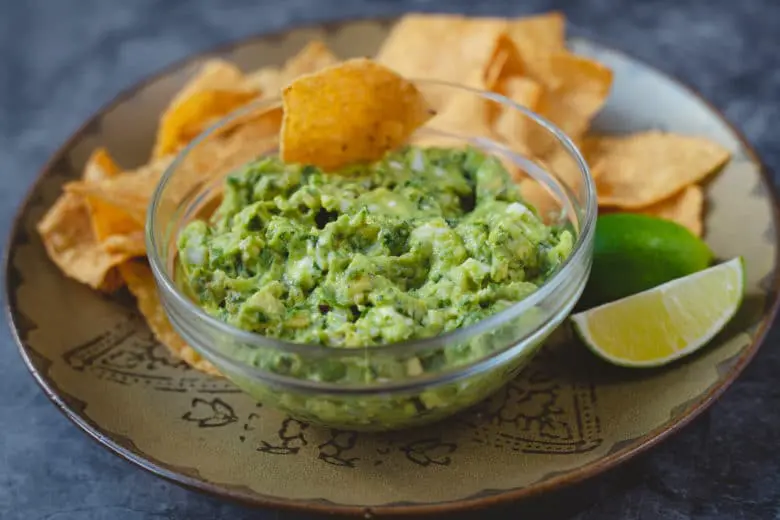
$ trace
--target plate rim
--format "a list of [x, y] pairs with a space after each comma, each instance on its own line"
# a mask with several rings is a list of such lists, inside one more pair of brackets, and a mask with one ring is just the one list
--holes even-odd
[[[774, 301], [765, 303], [762, 318], [753, 339], [723, 376], [700, 397], [688, 403], [676, 423], [666, 423], [639, 437], [625, 442], [620, 448], [574, 470], [558, 473], [540, 482], [524, 487], [507, 490], [486, 489], [467, 497], [443, 502], [425, 503], [394, 502], [375, 506], [343, 505], [324, 499], [292, 499], [268, 496], [242, 487], [213, 483], [199, 476], [189, 476], [140, 451], [129, 438], [124, 440], [128, 447], [117, 441], [121, 435], [103, 430], [83, 413], [85, 404], [62, 390], [33, 364], [32, 355], [39, 356], [20, 336], [17, 298], [13, 290], [17, 279], [12, 256], [13, 247], [24, 233], [23, 215], [54, 165], [65, 157], [67, 152], [104, 114], [120, 105], [141, 89], [208, 56], [225, 54], [238, 47], [252, 42], [277, 40], [293, 31], [318, 29], [333, 32], [343, 26], [358, 23], [375, 23], [389, 26], [408, 12], [393, 16], [357, 17], [290, 25], [276, 30], [240, 37], [179, 58], [127, 86], [91, 113], [55, 150], [36, 174], [35, 178], [14, 210], [2, 256], [2, 272], [5, 276], [3, 311], [11, 336], [24, 363], [34, 380], [58, 410], [99, 445], [120, 458], [158, 477], [193, 491], [255, 507], [275, 508], [294, 511], [369, 517], [378, 515], [393, 516], [428, 515], [467, 511], [518, 502], [578, 484], [614, 469], [665, 440], [682, 429], [708, 409], [736, 380], [764, 343], [780, 309], [780, 254], [775, 260], [771, 274], [770, 295], [774, 295]], [[720, 109], [689, 84], [656, 65], [623, 50], [604, 43], [598, 38], [567, 35], [567, 40], [579, 39], [593, 44], [651, 69], [699, 100], [728, 127], [745, 151], [748, 160], [756, 165], [772, 206], [772, 217], [776, 244], [780, 244], [780, 198], [774, 186], [770, 169], [740, 129], [735, 126]], [[50, 361], [44, 358], [44, 363], [48, 369]]]

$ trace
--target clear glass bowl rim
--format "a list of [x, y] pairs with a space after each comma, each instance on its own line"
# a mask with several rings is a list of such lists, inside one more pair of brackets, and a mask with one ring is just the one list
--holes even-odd
[[[407, 355], [435, 348], [442, 348], [495, 328], [518, 317], [539, 302], [553, 294], [562, 280], [569, 276], [586, 252], [586, 244], [591, 240], [594, 233], [597, 214], [597, 204], [595, 184], [586, 161], [572, 140], [554, 124], [540, 115], [516, 103], [502, 95], [444, 81], [423, 79], [412, 81], [415, 85], [441, 87], [469, 92], [519, 111], [552, 134], [576, 163], [585, 186], [585, 216], [571, 253], [558, 270], [531, 295], [517, 303], [472, 325], [454, 330], [437, 336], [369, 347], [374, 354]], [[159, 288], [174, 299], [177, 306], [220, 333], [233, 337], [236, 341], [264, 348], [272, 348], [283, 354], [337, 358], [356, 352], [358, 348], [349, 349], [328, 347], [317, 344], [296, 343], [269, 337], [237, 328], [210, 315], [201, 309], [178, 288], [166, 268], [167, 262], [157, 254], [157, 242], [154, 231], [156, 224], [156, 212], [163, 198], [166, 187], [190, 152], [213, 133], [237, 118], [264, 108], [271, 109], [281, 105], [281, 98], [277, 97], [258, 100], [227, 115], [209, 127], [180, 151], [164, 172], [154, 191], [147, 211], [145, 233], [147, 257]], [[214, 351], [215, 356], [236, 363], [223, 353]], [[534, 334], [535, 330], [518, 340], [519, 344]], [[479, 138], [484, 141], [493, 141], [486, 138]], [[511, 151], [511, 147], [501, 146]]]

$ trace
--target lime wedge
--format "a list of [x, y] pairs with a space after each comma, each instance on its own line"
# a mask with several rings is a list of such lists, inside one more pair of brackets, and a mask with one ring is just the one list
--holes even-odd
[[614, 364], [632, 367], [655, 367], [664, 365], [696, 351], [712, 339], [735, 314], [741, 303], [744, 290], [744, 272], [742, 258], [737, 258], [727, 262], [669, 282], [640, 293], [570, 316], [576, 331], [591, 350], [604, 359]]

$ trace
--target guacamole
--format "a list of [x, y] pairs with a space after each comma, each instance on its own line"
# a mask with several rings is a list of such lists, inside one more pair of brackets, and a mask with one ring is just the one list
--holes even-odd
[[410, 147], [389, 154], [381, 161], [328, 173], [309, 165], [285, 164], [275, 157], [263, 157], [227, 178], [222, 204], [209, 221], [195, 220], [183, 229], [178, 240], [179, 259], [186, 289], [208, 314], [242, 329], [294, 342], [345, 348], [367, 347], [432, 336], [470, 325], [524, 298], [538, 288], [570, 253], [574, 241], [570, 231], [547, 227], [524, 201], [500, 160], [473, 148], [459, 149]]
[[326, 173], [312, 166], [282, 163], [277, 157], [263, 157], [227, 178], [223, 202], [210, 221], [194, 220], [181, 232], [178, 242], [179, 259], [188, 291], [209, 314], [242, 329], [294, 342], [346, 348], [364, 347], [433, 336], [474, 323], [530, 295], [556, 269], [571, 251], [573, 239], [569, 231], [547, 227], [524, 202], [501, 161], [476, 149], [408, 148], [390, 153], [379, 162]]

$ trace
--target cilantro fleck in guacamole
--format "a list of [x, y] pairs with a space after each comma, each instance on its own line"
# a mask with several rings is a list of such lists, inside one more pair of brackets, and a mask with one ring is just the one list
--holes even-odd
[[373, 346], [436, 335], [474, 323], [528, 296], [541, 285], [572, 251], [573, 237], [569, 231], [546, 226], [524, 202], [501, 161], [476, 149], [408, 148], [388, 154], [379, 162], [326, 173], [313, 166], [285, 164], [275, 157], [263, 157], [227, 178], [222, 205], [209, 221], [197, 220], [188, 224], [179, 235], [178, 250], [183, 283], [191, 296], [207, 313], [242, 329], [294, 342], [346, 348]]

